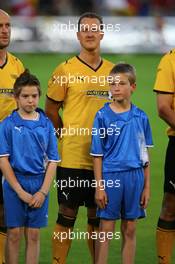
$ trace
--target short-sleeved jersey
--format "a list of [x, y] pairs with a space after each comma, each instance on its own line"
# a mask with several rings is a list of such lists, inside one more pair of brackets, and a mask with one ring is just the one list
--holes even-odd
[[41, 109], [37, 109], [39, 116], [39, 120], [28, 120], [22, 119], [16, 110], [10, 115], [6, 118], [0, 123], [0, 133], [1, 137], [0, 152], [0, 157], [9, 156], [9, 161], [13, 169], [16, 174], [29, 175], [43, 174], [45, 171], [45, 166], [47, 161], [51, 161], [58, 162], [60, 159], [58, 153], [57, 146], [57, 142], [54, 128], [50, 120], [46, 117], [44, 113]]
[[117, 113], [113, 111], [107, 102], [104, 107], [98, 111], [95, 117], [93, 128], [91, 151], [91, 156], [103, 156], [103, 172], [110, 172], [125, 171], [145, 166], [148, 161], [149, 163], [148, 156], [147, 147], [151, 147], [153, 145], [152, 138], [151, 130], [147, 116], [144, 112], [132, 104], [130, 110], [126, 112], [121, 113]]
[[[160, 62], [157, 70], [157, 74], [155, 83], [154, 87], [154, 91], [157, 92], [169, 93], [173, 95], [173, 102], [172, 107], [175, 112], [175, 49], [174, 49], [165, 55], [163, 57]], [[167, 131], [167, 134], [173, 136], [175, 136], [175, 131], [173, 128], [169, 127]]]
[[0, 121], [1, 121], [11, 113], [16, 107], [16, 103], [13, 96], [13, 86], [16, 79], [24, 70], [23, 64], [22, 64], [20, 60], [11, 54], [9, 53], [7, 53], [6, 62], [0, 68], [0, 110], [1, 108], [0, 115]]
[[75, 56], [57, 67], [53, 73], [48, 85], [48, 90], [47, 94], [48, 98], [58, 102], [63, 101], [63, 125], [62, 134], [60, 140], [60, 144], [61, 166], [66, 168], [93, 169], [92, 158], [89, 154], [91, 139], [91, 132], [93, 120], [96, 113], [108, 100], [108, 95], [109, 85], [106, 79], [114, 64], [106, 60], [102, 60], [98, 68], [95, 70], [88, 65], [79, 58]]

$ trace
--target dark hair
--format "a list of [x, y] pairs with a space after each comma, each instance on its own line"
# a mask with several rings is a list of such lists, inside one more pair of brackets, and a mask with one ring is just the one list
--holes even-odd
[[91, 12], [85, 12], [87, 13], [83, 13], [79, 18], [78, 23], [78, 31], [80, 31], [81, 27], [81, 22], [83, 18], [95, 18], [99, 20], [100, 24], [100, 30], [103, 30], [103, 20], [101, 16], [95, 13]]
[[116, 64], [112, 69], [110, 73], [111, 74], [124, 73], [128, 75], [128, 79], [130, 83], [130, 84], [134, 84], [136, 81], [136, 71], [134, 67], [134, 66], [131, 65], [126, 63], [118, 63], [120, 64]]
[[28, 69], [25, 69], [25, 70], [16, 80], [14, 84], [14, 96], [18, 97], [19, 96], [21, 92], [23, 87], [26, 86], [36, 86], [38, 90], [39, 96], [41, 96], [41, 92], [40, 83], [36, 76], [32, 75]]

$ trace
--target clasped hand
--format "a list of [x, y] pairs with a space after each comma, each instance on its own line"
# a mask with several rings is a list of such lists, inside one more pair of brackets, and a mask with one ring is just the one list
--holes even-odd
[[40, 192], [39, 191], [37, 192], [33, 195], [32, 195], [29, 193], [23, 190], [21, 190], [18, 194], [19, 198], [26, 203], [31, 207], [36, 208], [40, 208], [42, 205], [45, 199], [45, 196]]

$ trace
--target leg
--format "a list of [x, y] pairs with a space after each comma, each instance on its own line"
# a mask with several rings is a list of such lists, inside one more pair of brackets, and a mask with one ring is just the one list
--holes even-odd
[[158, 263], [163, 264], [169, 264], [171, 263], [171, 259], [175, 237], [175, 194], [165, 193], [164, 196], [162, 205], [162, 209], [158, 223], [156, 235], [157, 249]]
[[[118, 173], [103, 173], [103, 179], [105, 182], [105, 191], [107, 195], [108, 199], [108, 202], [104, 209], [97, 208], [97, 215], [99, 216], [100, 220], [100, 225], [98, 238], [96, 244], [96, 250], [95, 263], [98, 264], [106, 264], [107, 262], [108, 254], [108, 250], [110, 242], [110, 241], [113, 237], [113, 233], [115, 228], [115, 219], [119, 219], [120, 217], [121, 207], [121, 203], [123, 195], [123, 182], [121, 181], [124, 177], [120, 177], [120, 173], [116, 172]], [[108, 186], [107, 182], [109, 182], [109, 181], [114, 183], [120, 181], [120, 188], [119, 188], [114, 184], [112, 185], [114, 186]]]
[[40, 232], [39, 228], [25, 228], [25, 232], [26, 248], [26, 264], [37, 264], [39, 260], [40, 242]]
[[90, 187], [84, 187], [82, 190], [82, 196], [84, 195], [85, 206], [87, 207], [87, 215], [88, 221], [87, 225], [88, 237], [87, 241], [89, 250], [92, 258], [92, 263], [95, 263], [95, 259], [96, 243], [95, 239], [92, 239], [92, 236], [94, 232], [98, 233], [99, 231], [99, 224], [100, 220], [96, 215], [97, 207], [95, 201], [95, 188], [93, 187], [94, 175], [93, 171], [88, 170], [84, 170], [82, 174], [82, 178], [84, 178], [85, 182], [88, 182], [88, 186]]
[[59, 207], [58, 217], [56, 223], [53, 235], [52, 242], [53, 255], [52, 260], [52, 264], [65, 264], [68, 253], [71, 245], [72, 239], [69, 239], [70, 233], [73, 229], [77, 214], [80, 202], [83, 198], [80, 189], [77, 185], [77, 181], [82, 178], [83, 174], [82, 170], [76, 169], [57, 167], [57, 191]]
[[122, 254], [122, 263], [125, 264], [134, 264], [135, 253], [136, 247], [136, 221], [132, 220], [122, 220], [121, 223], [121, 231], [123, 240], [122, 243], [122, 250], [121, 248]]
[[5, 259], [7, 264], [18, 264], [19, 251], [20, 241], [21, 236], [23, 229], [21, 228], [9, 228], [7, 231], [6, 251], [6, 257]]
[[0, 264], [4, 264], [5, 262], [5, 245], [7, 234], [7, 230], [5, 226], [4, 225], [4, 211], [3, 204], [0, 203]]
[[114, 232], [115, 226], [115, 221], [107, 220], [100, 220], [99, 236], [98, 237], [96, 244], [97, 251], [96, 255], [96, 259], [95, 263], [98, 264], [107, 264], [108, 252], [109, 248], [109, 244], [110, 240], [109, 241], [108, 235], [109, 233]]
[[164, 188], [164, 195], [160, 217], [158, 221], [157, 231], [156, 233], [157, 251], [158, 263], [163, 264], [169, 264], [171, 263], [171, 259], [173, 248], [175, 237], [175, 158], [174, 154], [175, 142], [175, 137], [169, 137], [169, 141], [166, 153], [164, 173], [165, 173]]
[[89, 234], [89, 239], [87, 240], [89, 249], [92, 257], [92, 262], [95, 263], [95, 242], [96, 242], [95, 240], [91, 238], [93, 232], [97, 232], [98, 234], [99, 230], [99, 218], [96, 217], [96, 208], [87, 208], [88, 224], [87, 230]]
[[5, 244], [7, 233], [6, 226], [5, 228], [4, 221], [4, 213], [3, 198], [2, 181], [2, 173], [0, 170], [0, 264], [1, 264], [5, 263], [5, 259], [4, 261], [5, 255]]
[[78, 213], [78, 208], [76, 209], [71, 209], [61, 204], [60, 205], [57, 222], [55, 227], [53, 236], [52, 241], [53, 256], [52, 260], [52, 264], [65, 264], [66, 262], [66, 258], [68, 254], [71, 244], [72, 240], [70, 239], [69, 238], [69, 234], [73, 229], [74, 224], [76, 219], [77, 211]]

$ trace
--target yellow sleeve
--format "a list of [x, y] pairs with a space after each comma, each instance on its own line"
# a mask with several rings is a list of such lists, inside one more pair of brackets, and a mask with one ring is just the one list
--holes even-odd
[[174, 54], [168, 53], [170, 54], [167, 54], [162, 58], [160, 62], [157, 70], [157, 74], [155, 83], [154, 87], [154, 91], [158, 91], [162, 92], [173, 93], [175, 92], [175, 87], [174, 76], [173, 65], [172, 65], [174, 57]]
[[68, 84], [68, 76], [65, 70], [65, 63], [61, 64], [56, 68], [52, 74], [51, 78], [49, 80], [48, 85], [47, 96], [51, 99], [59, 102], [64, 101], [65, 96], [66, 96]]
[[19, 59], [17, 59], [18, 63], [18, 69], [19, 75], [24, 72], [25, 69], [23, 64], [22, 63]]

